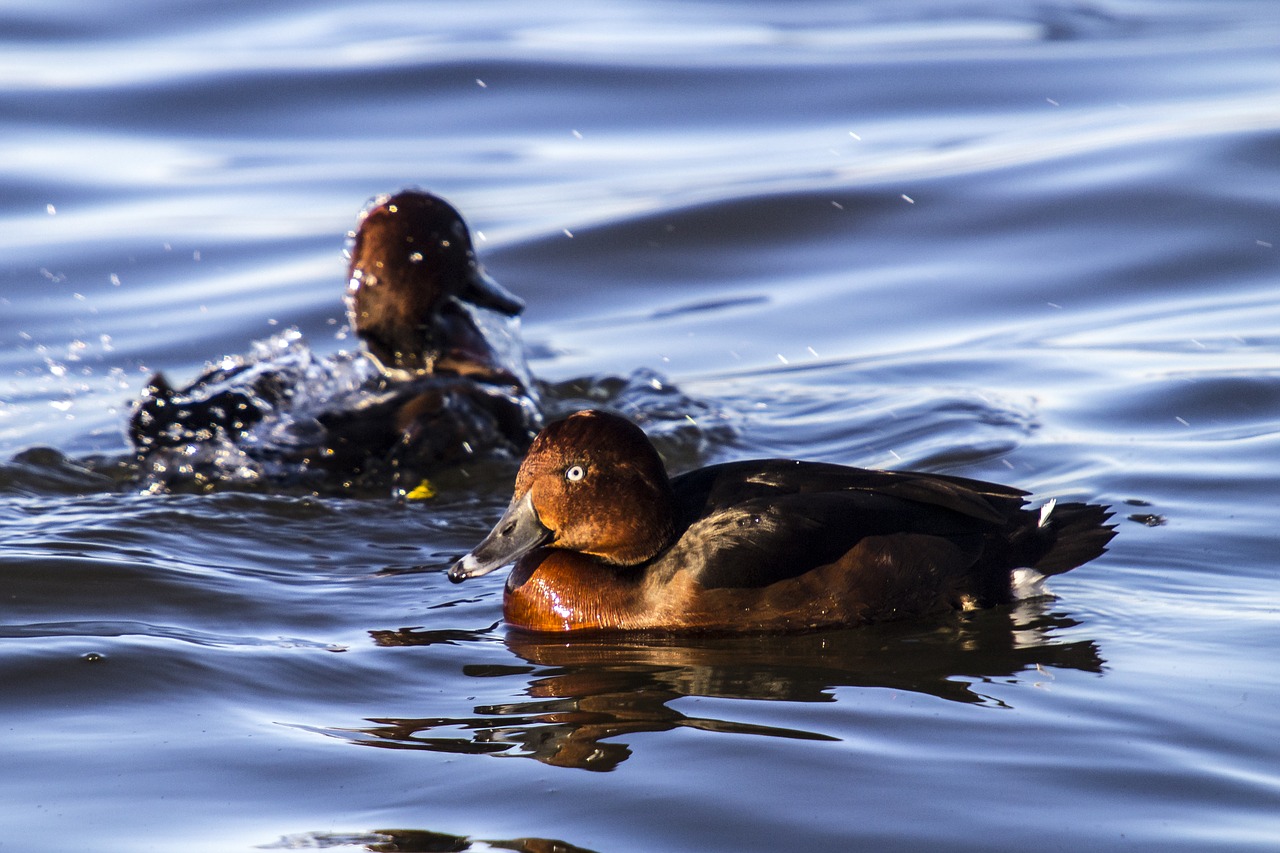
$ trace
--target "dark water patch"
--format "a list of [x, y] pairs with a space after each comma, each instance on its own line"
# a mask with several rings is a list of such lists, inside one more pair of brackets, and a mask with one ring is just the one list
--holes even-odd
[[[1028, 440], [1039, 425], [1034, 400], [1018, 400], [996, 391], [928, 385], [895, 388], [893, 373], [873, 364], [823, 362], [788, 366], [709, 383], [742, 414], [741, 438], [733, 444], [732, 455], [739, 457], [755, 455], [813, 458], [866, 467], [905, 469], [947, 470], [1004, 456]], [[760, 396], [761, 386], [771, 390]]]
[[356, 849], [373, 853], [463, 853], [485, 851], [516, 851], [520, 853], [594, 853], [592, 851], [561, 840], [541, 838], [526, 838], [487, 840], [417, 829], [379, 829], [366, 832], [344, 833], [325, 831], [291, 834], [271, 843], [261, 845], [261, 849], [320, 849], [331, 850]]
[[[149, 637], [180, 640], [198, 645], [225, 648], [272, 646], [280, 648], [320, 648], [332, 651], [343, 651], [342, 647], [298, 638], [286, 638], [268, 639], [227, 635], [204, 634], [185, 628], [129, 622], [70, 622], [66, 623], [39, 623], [11, 626], [0, 626], [0, 639], [68, 637], [88, 638], [101, 637]], [[106, 661], [106, 656], [92, 653], [81, 657], [90, 662]]]
[[[737, 289], [745, 282], [785, 279], [796, 270], [797, 243], [829, 251], [833, 241], [842, 237], [855, 244], [859, 226], [865, 221], [883, 222], [902, 202], [893, 195], [827, 193], [794, 193], [728, 198], [697, 205], [575, 231], [571, 242], [552, 237], [520, 246], [520, 269], [543, 299], [530, 307], [530, 318], [539, 319], [546, 304], [556, 304], [558, 295], [567, 291], [582, 299], [578, 282], [600, 278], [597, 258], [603, 253], [613, 259], [617, 266], [607, 271], [609, 288], [589, 294], [586, 306], [616, 304], [615, 289], [622, 288], [648, 306], [687, 297], [674, 282], [696, 281], [700, 293], [716, 293], [720, 282]], [[734, 307], [762, 299], [758, 294], [729, 294], [715, 300], [724, 307]], [[661, 319], [678, 310], [678, 305], [660, 308], [655, 318]], [[554, 271], [542, 272], [538, 266], [551, 266]], [[741, 252], [743, 246], [751, 246], [751, 252]], [[831, 205], [838, 198], [840, 210]]]
[[103, 470], [97, 470], [69, 459], [59, 451], [52, 448], [37, 447], [23, 451], [13, 457], [8, 464], [0, 465], [0, 492], [27, 496], [57, 494], [69, 496], [113, 490], [117, 488], [121, 478], [110, 475], [119, 468], [109, 465]]
[[1176, 372], [1142, 381], [1132, 381], [1108, 394], [1096, 394], [1088, 405], [1077, 408], [1080, 419], [1125, 430], [1132, 434], [1188, 441], [1243, 441], [1256, 438], [1265, 439], [1280, 432], [1280, 374], [1256, 370], [1234, 375], [1225, 375], [1208, 371], [1191, 374]]

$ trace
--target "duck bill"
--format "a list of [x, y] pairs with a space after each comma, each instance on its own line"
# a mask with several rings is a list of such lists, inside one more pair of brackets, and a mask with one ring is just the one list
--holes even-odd
[[484, 575], [512, 562], [552, 539], [553, 533], [542, 524], [534, 507], [530, 489], [518, 500], [513, 501], [493, 529], [478, 546], [449, 569], [448, 576], [451, 581], [457, 583], [467, 579]]
[[519, 315], [525, 307], [523, 301], [505, 289], [487, 274], [479, 264], [473, 264], [465, 285], [457, 297], [476, 306], [490, 309], [509, 316]]

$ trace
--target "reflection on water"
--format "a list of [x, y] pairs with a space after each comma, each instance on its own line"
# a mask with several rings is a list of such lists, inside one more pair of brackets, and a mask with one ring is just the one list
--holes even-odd
[[364, 833], [340, 833], [326, 832], [304, 833], [285, 837], [274, 843], [262, 845], [262, 849], [322, 849], [331, 850], [356, 849], [378, 853], [480, 853], [484, 851], [515, 851], [519, 853], [594, 853], [594, 851], [558, 840], [542, 838], [520, 838], [505, 840], [484, 840], [424, 830], [398, 829], [379, 829]]
[[[1068, 615], [1048, 609], [1047, 596], [1006, 608], [951, 615], [936, 621], [881, 625], [800, 635], [702, 638], [604, 638], [567, 640], [514, 632], [505, 635], [507, 647], [530, 666], [463, 666], [463, 675], [475, 678], [515, 678], [525, 683], [520, 701], [479, 706], [467, 717], [367, 718], [372, 725], [353, 729], [329, 728], [322, 732], [364, 745], [454, 753], [529, 757], [550, 765], [600, 771], [613, 770], [631, 755], [630, 746], [615, 737], [687, 727], [712, 732], [814, 740], [839, 740], [828, 733], [685, 715], [671, 706], [672, 701], [691, 696], [802, 702], [834, 702], [833, 689], [846, 686], [871, 687], [920, 693], [955, 702], [1002, 707], [1008, 704], [982, 691], [982, 684], [1034, 672], [1033, 680], [1052, 680], [1045, 667], [1101, 673], [1103, 661], [1093, 640], [1057, 641], [1054, 634], [1078, 623]], [[372, 632], [380, 646], [430, 645], [471, 641], [455, 631], [400, 630]]]

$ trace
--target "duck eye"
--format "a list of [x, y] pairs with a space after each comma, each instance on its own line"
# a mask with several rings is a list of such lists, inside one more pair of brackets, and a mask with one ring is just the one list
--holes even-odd
[[581, 481], [585, 476], [585, 469], [579, 465], [575, 465], [565, 470], [565, 477], [568, 481], [573, 482]]

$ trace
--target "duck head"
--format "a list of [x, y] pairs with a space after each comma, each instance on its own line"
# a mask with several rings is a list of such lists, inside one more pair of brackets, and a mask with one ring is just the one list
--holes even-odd
[[522, 312], [524, 304], [490, 278], [477, 260], [469, 231], [457, 209], [435, 195], [419, 190], [405, 190], [394, 195], [378, 197], [362, 212], [350, 248], [347, 302], [350, 323], [370, 354], [386, 372], [413, 375], [442, 371], [507, 381], [509, 355], [488, 338], [473, 308], [485, 309], [510, 318]]
[[473, 551], [450, 567], [449, 578], [456, 582], [488, 573], [544, 546], [593, 556], [605, 564], [625, 566], [646, 562], [667, 547], [675, 535], [674, 497], [663, 463], [645, 434], [627, 419], [588, 409], [548, 426], [536, 437], [517, 475], [512, 503], [490, 533]]

